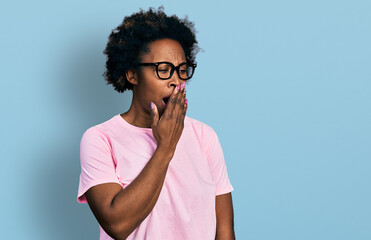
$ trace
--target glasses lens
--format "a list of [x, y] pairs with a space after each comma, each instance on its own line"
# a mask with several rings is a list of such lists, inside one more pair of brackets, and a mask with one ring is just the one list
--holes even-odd
[[183, 64], [185, 65], [181, 65], [179, 69], [180, 78], [184, 80], [187, 79], [191, 78], [193, 74], [193, 70], [194, 70], [192, 66], [187, 64]]
[[[179, 76], [182, 80], [186, 80], [191, 78], [193, 74], [194, 71], [194, 67], [192, 65], [185, 63], [184, 63], [179, 66]], [[160, 63], [158, 66], [158, 76], [162, 79], [169, 79], [171, 76], [172, 71], [175, 71], [172, 69], [172, 65], [167, 63]]]
[[158, 65], [158, 74], [160, 78], [169, 78], [171, 74], [172, 66], [170, 64], [164, 63], [162, 63]]
[[194, 72], [194, 67], [190, 65], [187, 65], [187, 77], [190, 78], [191, 78]]

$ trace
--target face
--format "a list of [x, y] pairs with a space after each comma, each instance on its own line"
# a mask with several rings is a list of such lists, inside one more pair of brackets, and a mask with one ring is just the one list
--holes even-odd
[[[169, 97], [178, 84], [182, 84], [185, 80], [180, 79], [175, 70], [171, 79], [163, 80], [157, 77], [155, 66], [141, 66], [137, 73], [135, 82], [129, 81], [133, 83], [133, 101], [135, 101], [134, 105], [139, 106], [143, 110], [150, 115], [150, 103], [151, 101], [155, 103], [159, 111], [160, 116], [162, 114], [165, 108], [163, 99]], [[169, 62], [176, 66], [187, 61], [182, 47], [178, 41], [170, 39], [162, 39], [152, 42], [149, 46], [150, 52], [146, 54], [142, 57], [142, 63], [151, 63], [165, 61]]]

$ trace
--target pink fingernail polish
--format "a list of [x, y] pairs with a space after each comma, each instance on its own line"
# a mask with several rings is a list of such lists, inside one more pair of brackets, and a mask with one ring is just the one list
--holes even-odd
[[182, 84], [182, 88], [185, 88], [186, 85], [184, 81]]
[[177, 89], [179, 92], [180, 88], [180, 85], [181, 84], [177, 85]]
[[187, 104], [187, 99], [185, 99], [185, 104]]
[[155, 109], [154, 108], [154, 103], [152, 102], [150, 103], [151, 107], [151, 110]]

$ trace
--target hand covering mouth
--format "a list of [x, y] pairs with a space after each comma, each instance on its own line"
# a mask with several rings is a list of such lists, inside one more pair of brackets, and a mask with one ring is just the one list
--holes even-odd
[[163, 105], [166, 106], [167, 102], [168, 104], [169, 99], [173, 92], [171, 93], [167, 96], [162, 98], [163, 102]]

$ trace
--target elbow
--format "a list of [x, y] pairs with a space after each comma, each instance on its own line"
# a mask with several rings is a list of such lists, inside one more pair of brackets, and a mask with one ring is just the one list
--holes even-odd
[[130, 225], [123, 223], [119, 223], [121, 224], [108, 225], [105, 229], [102, 225], [102, 227], [108, 235], [114, 239], [121, 240], [126, 240], [129, 235], [136, 229], [129, 226]]
[[109, 226], [103, 227], [102, 225], [102, 227], [107, 234], [114, 239], [119, 240], [125, 240], [129, 235], [122, 227], [114, 226]]

